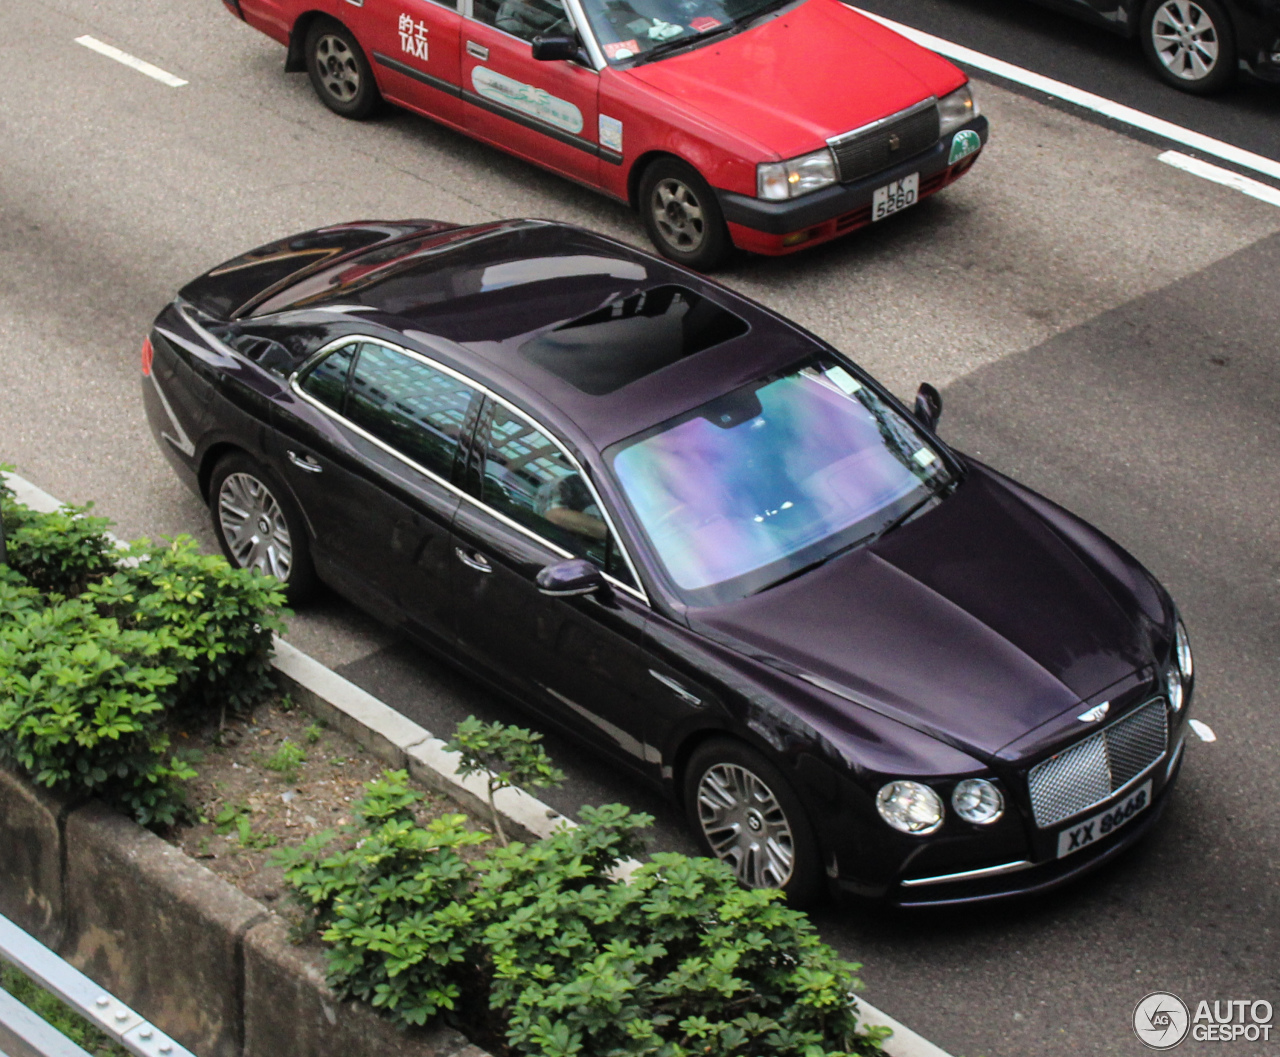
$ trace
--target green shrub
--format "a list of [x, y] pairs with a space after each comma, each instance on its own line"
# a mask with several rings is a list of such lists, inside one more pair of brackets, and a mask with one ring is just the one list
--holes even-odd
[[106, 575], [115, 568], [115, 544], [107, 534], [111, 523], [105, 518], [90, 516], [91, 504], [82, 507], [64, 506], [54, 513], [40, 513], [4, 497], [0, 502], [3, 512], [8, 564], [40, 591], [70, 597], [78, 596], [89, 584]]

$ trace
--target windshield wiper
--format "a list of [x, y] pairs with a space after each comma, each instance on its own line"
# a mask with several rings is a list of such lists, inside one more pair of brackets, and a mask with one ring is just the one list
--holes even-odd
[[945, 484], [935, 490], [931, 490], [925, 497], [902, 512], [887, 521], [867, 539], [873, 544], [889, 532], [899, 527], [927, 505], [935, 500], [940, 500], [947, 485]]
[[811, 571], [832, 561], [838, 557], [854, 549], [871, 541], [877, 536], [873, 533], [842, 546], [821, 558], [802, 566], [749, 593], [757, 594], [799, 577]]
[[639, 65], [681, 49], [702, 44], [712, 38], [738, 31], [747, 27], [737, 22], [729, 22], [700, 32], [693, 36], [676, 38], [671, 40], [659, 42], [646, 51], [637, 56], [634, 64]]

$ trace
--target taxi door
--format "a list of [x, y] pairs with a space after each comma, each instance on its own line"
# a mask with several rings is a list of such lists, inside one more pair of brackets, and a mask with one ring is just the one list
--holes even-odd
[[383, 95], [392, 102], [459, 128], [463, 126], [459, 63], [460, 48], [459, 41], [462, 19], [455, 0], [436, 2], [432, 0], [383, 0], [365, 7], [358, 18], [363, 24], [359, 37], [377, 71], [377, 78]]
[[464, 121], [470, 134], [585, 183], [598, 185], [598, 73], [586, 65], [566, 60], [534, 60], [531, 45], [534, 36], [572, 36], [575, 28], [560, 0], [464, 0], [471, 10], [463, 22], [461, 62]]

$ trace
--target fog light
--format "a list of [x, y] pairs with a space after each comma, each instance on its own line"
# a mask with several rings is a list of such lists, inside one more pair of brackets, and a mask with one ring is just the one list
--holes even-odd
[[944, 814], [943, 802], [929, 786], [911, 780], [897, 780], [886, 784], [879, 790], [876, 800], [877, 809], [883, 819], [894, 828], [913, 835], [923, 835], [934, 831], [941, 825]]
[[1000, 818], [1004, 809], [1003, 797], [998, 788], [991, 782], [985, 779], [965, 779], [957, 784], [951, 798], [953, 808], [960, 817], [974, 824], [988, 824]]
[[798, 232], [794, 232], [783, 237], [782, 242], [783, 245], [789, 247], [801, 244], [809, 239], [812, 233], [810, 229], [806, 229]]
[[1184, 700], [1184, 689], [1180, 674], [1177, 669], [1170, 667], [1165, 674], [1169, 705], [1172, 712], [1177, 713], [1181, 710]]

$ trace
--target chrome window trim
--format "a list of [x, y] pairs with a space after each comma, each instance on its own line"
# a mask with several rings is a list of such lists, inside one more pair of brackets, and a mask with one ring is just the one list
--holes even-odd
[[873, 131], [877, 128], [908, 117], [938, 104], [938, 97], [931, 95], [920, 102], [897, 112], [825, 140], [827, 144], [833, 150], [843, 143], [859, 138]]
[[949, 874], [901, 880], [901, 886], [906, 888], [956, 882], [996, 876], [1015, 872], [1029, 868], [1034, 864], [1026, 859], [994, 866]]
[[[583, 42], [592, 65], [578, 67], [598, 75], [607, 64], [603, 52], [591, 30], [580, 0], [561, 0], [572, 24]], [[531, 47], [530, 41], [502, 29], [475, 16], [473, 0], [462, 0], [462, 17]]]
[[597, 504], [637, 586], [627, 585], [601, 569], [604, 578], [617, 588], [628, 592], [647, 606], [651, 605], [628, 550], [589, 475], [560, 438], [532, 415], [466, 375], [421, 353], [377, 337], [358, 335], [344, 335], [322, 347], [289, 376], [289, 388], [302, 400], [399, 460], [417, 472], [429, 478], [506, 525], [517, 530], [565, 559], [581, 557], [568, 551], [485, 503], [413, 460], [307, 393], [299, 383], [299, 377], [338, 349], [353, 344], [376, 344], [407, 356], [472, 388], [527, 420], [557, 445], [585, 482]]

